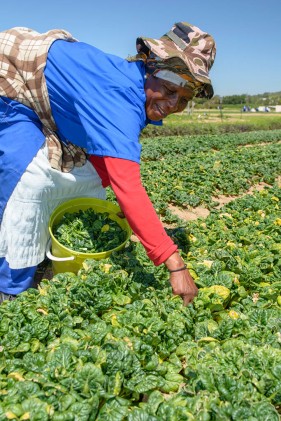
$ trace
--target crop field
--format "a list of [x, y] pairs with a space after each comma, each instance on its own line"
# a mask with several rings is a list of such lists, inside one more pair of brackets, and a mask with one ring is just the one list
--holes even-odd
[[[125, 249], [104, 260], [86, 260], [78, 274], [62, 273], [41, 281], [37, 289], [31, 289], [19, 295], [16, 300], [3, 303], [0, 308], [0, 420], [81, 421], [281, 421], [281, 135], [281, 130], [260, 130], [244, 133], [190, 136], [168, 136], [143, 139], [142, 180], [154, 205], [168, 232], [176, 243], [199, 289], [199, 293], [191, 305], [184, 307], [180, 298], [172, 294], [167, 271], [163, 265], [156, 267], [150, 262], [139, 242], [131, 240]], [[190, 213], [199, 209], [204, 216], [191, 220]], [[108, 198], [115, 201], [110, 192]]]
[[277, 177], [281, 174], [281, 130], [222, 135], [198, 136], [188, 138], [179, 136], [168, 138], [159, 138], [144, 140], [142, 171], [143, 182], [159, 214], [163, 216], [163, 220], [167, 222], [173, 222], [167, 203], [185, 208], [203, 205], [211, 210], [217, 203], [216, 198], [221, 195], [229, 196], [238, 195], [246, 192], [252, 186], [262, 182], [272, 185]]

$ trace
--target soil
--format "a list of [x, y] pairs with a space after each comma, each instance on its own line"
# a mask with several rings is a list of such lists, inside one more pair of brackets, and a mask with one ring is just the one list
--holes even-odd
[[34, 280], [35, 284], [35, 288], [40, 283], [42, 279], [47, 279], [49, 280], [53, 278], [53, 274], [51, 261], [47, 258], [43, 261], [43, 262], [38, 265], [38, 268], [35, 274]]
[[[168, 205], [170, 211], [180, 218], [185, 221], [191, 221], [200, 218], [205, 218], [210, 214], [209, 210], [201, 206], [193, 208], [187, 210], [178, 208], [172, 205]], [[270, 185], [266, 183], [262, 182], [260, 183], [250, 187], [251, 188], [243, 194], [238, 196], [223, 196], [225, 195], [213, 196], [212, 199], [213, 201], [218, 202], [216, 209], [219, 209], [228, 203], [238, 198], [242, 197], [246, 195], [252, 195], [256, 191], [261, 191], [266, 187], [270, 187]], [[281, 175], [276, 180], [277, 184], [281, 187]]]
[[209, 210], [203, 207], [198, 207], [190, 209], [189, 210], [177, 208], [177, 207], [172, 205], [168, 205], [169, 210], [174, 214], [178, 216], [181, 219], [185, 221], [189, 221], [194, 220], [200, 218], [205, 218], [210, 214]]

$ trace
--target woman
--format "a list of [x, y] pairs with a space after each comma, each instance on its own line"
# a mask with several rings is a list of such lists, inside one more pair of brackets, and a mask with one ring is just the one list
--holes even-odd
[[166, 233], [141, 183], [139, 164], [141, 148], [139, 137], [141, 130], [148, 124], [159, 124], [167, 115], [182, 111], [194, 96], [212, 98], [213, 90], [208, 74], [215, 57], [215, 44], [212, 37], [198, 28], [185, 22], [179, 22], [174, 25], [170, 31], [158, 40], [142, 37], [137, 39], [137, 55], [126, 60], [105, 53], [92, 46], [73, 39], [69, 33], [59, 30], [54, 30], [41, 34], [26, 28], [16, 28], [0, 33], [0, 202], [0, 288], [2, 299], [9, 299], [32, 286], [37, 266], [44, 258], [48, 239], [48, 221], [53, 210], [61, 203], [75, 197], [88, 197], [105, 198], [105, 187], [111, 186], [125, 216], [155, 265], [165, 264], [170, 273], [170, 281], [174, 293], [181, 296], [185, 305], [192, 301], [197, 293], [197, 289], [174, 243]]

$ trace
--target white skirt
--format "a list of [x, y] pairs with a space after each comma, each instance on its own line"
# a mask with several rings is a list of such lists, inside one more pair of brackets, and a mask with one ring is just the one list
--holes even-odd
[[49, 236], [48, 225], [51, 214], [56, 207], [62, 203], [68, 200], [79, 197], [92, 197], [102, 199], [106, 199], [106, 193], [101, 184], [101, 180], [91, 163], [87, 162], [83, 167], [76, 167], [69, 173], [63, 173], [51, 168], [48, 159], [48, 149], [45, 143], [41, 148], [36, 156], [29, 165], [18, 183], [9, 200], [5, 209], [2, 222], [0, 228], [0, 257], [5, 257], [11, 269], [17, 269], [35, 266], [44, 260]]

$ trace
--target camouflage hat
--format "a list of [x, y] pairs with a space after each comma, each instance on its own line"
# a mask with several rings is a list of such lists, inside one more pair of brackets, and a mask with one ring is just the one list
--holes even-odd
[[162, 60], [172, 71], [181, 74], [182, 77], [188, 76], [192, 76], [197, 82], [201, 82], [205, 86], [204, 93], [195, 96], [202, 96], [213, 97], [213, 91], [212, 84], [209, 75], [209, 71], [213, 65], [216, 53], [216, 47], [215, 42], [212, 36], [195, 26], [185, 22], [180, 22], [174, 24], [170, 31], [168, 32], [159, 39], [155, 39], [146, 37], [141, 37], [137, 38], [137, 49], [138, 53], [144, 53], [149, 57], [151, 54]]

